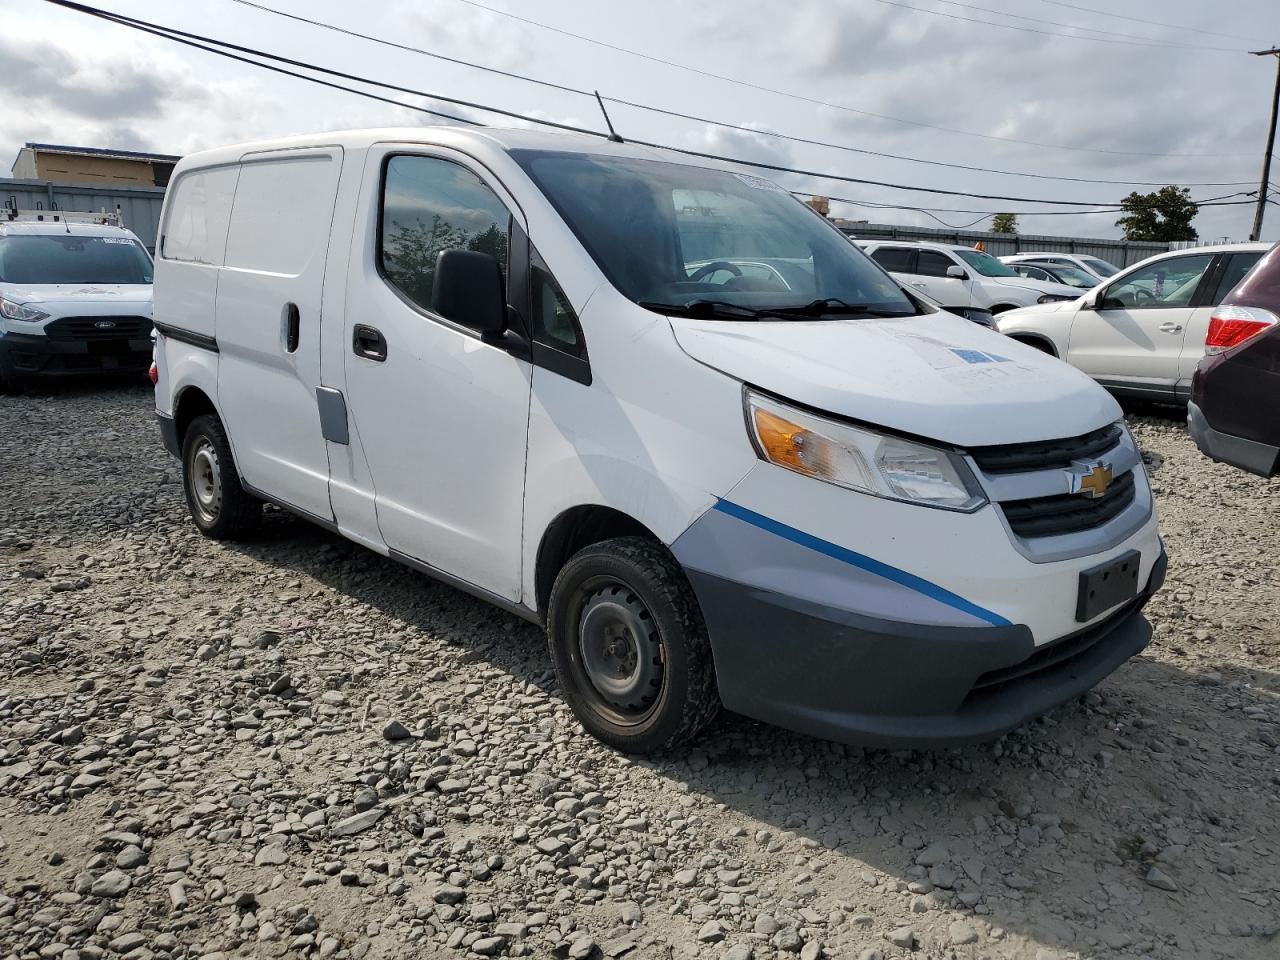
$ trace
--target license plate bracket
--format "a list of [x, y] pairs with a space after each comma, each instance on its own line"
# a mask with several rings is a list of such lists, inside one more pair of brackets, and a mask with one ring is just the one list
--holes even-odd
[[1137, 596], [1141, 553], [1136, 550], [1131, 550], [1108, 562], [1080, 573], [1077, 606], [1075, 618], [1077, 622], [1087, 622], [1101, 613]]

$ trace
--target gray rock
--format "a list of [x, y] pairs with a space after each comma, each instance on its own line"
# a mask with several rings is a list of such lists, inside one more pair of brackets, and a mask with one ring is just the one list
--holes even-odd
[[412, 735], [408, 729], [400, 721], [393, 719], [384, 726], [381, 733], [383, 739], [394, 742], [409, 739]]
[[330, 827], [330, 835], [338, 837], [351, 836], [362, 832], [374, 826], [387, 811], [383, 808], [375, 807], [355, 814], [337, 822]]
[[817, 960], [822, 955], [823, 947], [822, 943], [816, 940], [811, 940], [805, 944], [800, 953], [800, 960]]
[[719, 921], [713, 919], [704, 924], [700, 929], [697, 936], [700, 941], [706, 943], [716, 943], [722, 941], [725, 937], [725, 931], [722, 925]]
[[949, 943], [956, 946], [976, 943], [979, 935], [972, 925], [964, 921], [958, 920], [951, 924], [948, 930]]
[[129, 890], [132, 884], [128, 876], [118, 869], [109, 871], [93, 881], [89, 892], [92, 896], [100, 898], [114, 898], [122, 896]]
[[896, 946], [905, 949], [912, 949], [916, 943], [916, 938], [913, 928], [909, 927], [900, 927], [890, 932], [885, 935], [887, 940]]
[[507, 940], [501, 936], [487, 936], [476, 940], [471, 944], [470, 949], [475, 953], [482, 956], [492, 956], [501, 952], [506, 946]]
[[288, 862], [288, 853], [281, 844], [272, 844], [260, 848], [255, 857], [255, 866], [275, 866], [282, 865]]
[[1145, 877], [1146, 884], [1159, 889], [1171, 892], [1176, 892], [1179, 888], [1175, 881], [1156, 866], [1151, 866]]
[[754, 952], [753, 948], [750, 944], [740, 943], [729, 947], [722, 955], [721, 960], [754, 960]]

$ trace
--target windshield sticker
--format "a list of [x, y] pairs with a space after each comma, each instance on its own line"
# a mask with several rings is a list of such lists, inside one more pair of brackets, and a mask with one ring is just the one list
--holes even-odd
[[735, 176], [741, 181], [747, 185], [757, 189], [768, 190], [779, 192], [786, 192], [783, 188], [771, 180], [740, 173], [736, 173]]
[[101, 238], [101, 242], [112, 244], [132, 245], [133, 241], [126, 238], [117, 238], [106, 237]]
[[951, 348], [951, 352], [958, 356], [967, 363], [971, 364], [988, 363], [1002, 363], [1013, 362], [1006, 358], [998, 355], [970, 349], [963, 349]]

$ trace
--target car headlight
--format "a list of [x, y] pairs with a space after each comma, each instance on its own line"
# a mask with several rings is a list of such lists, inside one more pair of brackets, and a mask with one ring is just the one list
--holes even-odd
[[1054, 294], [1044, 294], [1037, 299], [1037, 304], [1043, 304], [1071, 300], [1076, 298], [1066, 295]]
[[30, 322], [38, 322], [47, 318], [47, 314], [24, 305], [0, 297], [0, 316], [12, 320]]
[[825, 418], [748, 390], [745, 395], [749, 426], [757, 452], [764, 460], [798, 473], [853, 490], [899, 501], [963, 512], [976, 510], [987, 502], [969, 468], [958, 455], [936, 447]]

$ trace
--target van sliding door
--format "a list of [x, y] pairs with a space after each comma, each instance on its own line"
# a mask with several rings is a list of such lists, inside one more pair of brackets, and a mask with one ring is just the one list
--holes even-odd
[[326, 521], [333, 521], [328, 489], [328, 460], [315, 393], [320, 381], [320, 315], [327, 247], [343, 153], [339, 146], [249, 154], [243, 158], [229, 226], [224, 267], [218, 286], [216, 329], [220, 349], [219, 398], [240, 471], [250, 486], [274, 499]]

